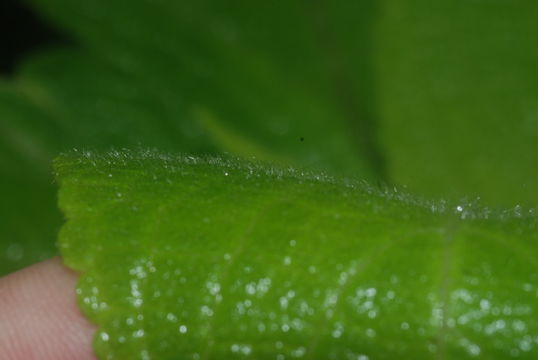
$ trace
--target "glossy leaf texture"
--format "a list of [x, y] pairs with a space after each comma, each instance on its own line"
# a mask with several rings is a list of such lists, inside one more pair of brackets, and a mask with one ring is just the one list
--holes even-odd
[[60, 187], [59, 202], [68, 220], [60, 233], [60, 248], [66, 264], [82, 274], [77, 292], [84, 313], [100, 327], [95, 339], [96, 354], [102, 359], [388, 359], [402, 358], [423, 359], [534, 359], [538, 354], [538, 269], [534, 254], [538, 241], [536, 210], [511, 209], [500, 213], [470, 204], [420, 201], [396, 190], [376, 190], [365, 183], [332, 178], [325, 175], [228, 158], [194, 157], [145, 151], [96, 154], [87, 151], [65, 154], [54, 162]]

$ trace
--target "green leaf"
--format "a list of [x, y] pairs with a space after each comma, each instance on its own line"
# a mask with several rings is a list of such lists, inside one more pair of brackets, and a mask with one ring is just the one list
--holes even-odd
[[15, 90], [0, 82], [0, 176], [1, 180], [0, 195], [0, 276], [51, 256], [56, 252], [54, 240], [61, 225], [62, 216], [57, 208], [56, 188], [51, 179], [52, 170], [50, 159], [58, 151], [55, 147], [55, 129], [45, 124], [46, 115]]
[[68, 220], [60, 233], [60, 249], [67, 265], [82, 273], [77, 293], [84, 313], [101, 328], [95, 338], [95, 351], [103, 359], [218, 359], [235, 358], [268, 359], [437, 359], [508, 358], [535, 359], [538, 353], [537, 260], [532, 256], [538, 242], [536, 211], [517, 208], [500, 213], [473, 205], [426, 202], [392, 190], [380, 191], [363, 184], [289, 168], [284, 169], [233, 159], [191, 157], [149, 152], [116, 152], [100, 155], [76, 152], [58, 158], [55, 164], [60, 184], [60, 205]]
[[[300, 2], [258, 4], [233, 0], [225, 5], [213, 0], [184, 2], [158, 1], [152, 4], [140, 0], [131, 2], [129, 7], [118, 1], [84, 1], [78, 4], [62, 0], [35, 0], [35, 4], [58, 23], [71, 30], [83, 45], [81, 50], [31, 61], [20, 69], [19, 80], [24, 88], [26, 82], [46, 89], [59, 105], [68, 122], [75, 120], [106, 136], [115, 127], [120, 136], [112, 144], [119, 148], [128, 136], [139, 129], [137, 140], [144, 145], [152, 145], [152, 134], [157, 133], [157, 145], [165, 150], [178, 149], [199, 153], [217, 148], [245, 157], [255, 156], [290, 164], [298, 164], [372, 179], [381, 172], [375, 140], [368, 137], [372, 119], [370, 97], [369, 64], [364, 56], [369, 46], [368, 28], [374, 7], [370, 1], [359, 4], [307, 4]], [[161, 140], [163, 135], [170, 138], [170, 145]]]
[[[493, 0], [482, 2], [405, 0], [323, 1], [253, 2], [234, 0], [223, 3], [216, 1], [132, 0], [128, 5], [118, 0], [31, 0], [41, 14], [74, 38], [75, 47], [44, 51], [25, 60], [11, 82], [2, 84], [0, 108], [1, 149], [1, 171], [9, 180], [1, 191], [10, 200], [0, 203], [0, 240], [0, 274], [20, 267], [50, 253], [60, 217], [54, 205], [49, 163], [55, 154], [75, 147], [101, 149], [141, 146], [197, 154], [218, 154], [224, 152], [287, 165], [304, 166], [337, 174], [407, 186], [411, 192], [435, 198], [481, 198], [486, 206], [536, 205], [538, 168], [538, 97], [535, 38], [538, 33], [536, 1]], [[34, 230], [18, 224], [33, 222], [42, 222]]]
[[[78, 44], [76, 48], [45, 51], [26, 60], [10, 85], [18, 91], [31, 108], [40, 110], [28, 120], [40, 128], [50, 128], [55, 135], [52, 154], [83, 147], [105, 150], [124, 147], [155, 147], [163, 151], [181, 151], [198, 154], [215, 154], [226, 152], [239, 156], [291, 165], [299, 165], [373, 180], [383, 177], [382, 155], [376, 144], [372, 110], [368, 59], [364, 56], [370, 45], [367, 33], [373, 9], [373, 2], [323, 4], [298, 2], [261, 4], [238, 1], [227, 2], [226, 6], [216, 1], [131, 1], [127, 7], [120, 1], [68, 1], [47, 0], [34, 2], [55, 24], [68, 30]], [[40, 197], [54, 198], [50, 189], [51, 177], [47, 174], [32, 177], [40, 188], [48, 189]], [[33, 222], [32, 205], [21, 201], [16, 208], [24, 216], [19, 223]], [[36, 165], [33, 158], [26, 159], [25, 167], [47, 166], [53, 155], [44, 151]], [[52, 244], [54, 237], [43, 236], [18, 243], [21, 248], [33, 248], [34, 243], [42, 241]], [[9, 190], [14, 197], [25, 197], [26, 187], [14, 186]], [[6, 121], [18, 127], [18, 117], [6, 116]], [[49, 201], [43, 213], [58, 213]], [[2, 204], [2, 212], [11, 212], [13, 207]], [[53, 233], [57, 225], [51, 223], [46, 233]], [[13, 147], [17, 159], [26, 156]], [[20, 233], [15, 227], [12, 236], [19, 237]], [[0, 255], [5, 246], [3, 240], [0, 244]], [[44, 139], [36, 137], [37, 144]]]
[[534, 43], [538, 35], [538, 2], [530, 0], [516, 1], [495, 0], [479, 1], [448, 0], [444, 1], [400, 0], [385, 0], [372, 33], [376, 40], [373, 63], [375, 68], [374, 81], [376, 85], [382, 147], [388, 162], [388, 178], [393, 182], [407, 185], [413, 193], [437, 197], [481, 197], [485, 204], [496, 206], [538, 205], [538, 151], [538, 49]]
[[[531, 0], [514, 1], [494, 0], [486, 2], [405, 0], [323, 1], [258, 4], [240, 0], [228, 1], [225, 6], [216, 0], [193, 1], [133, 1], [127, 9], [121, 1], [33, 0], [44, 13], [73, 32], [99, 59], [110, 63], [127, 73], [141, 89], [182, 105], [180, 119], [191, 127], [196, 125], [220, 145], [238, 155], [271, 154], [273, 160], [298, 160], [299, 164], [354, 175], [379, 179], [408, 186], [414, 192], [433, 197], [480, 197], [489, 206], [534, 205], [538, 203], [538, 192], [534, 186], [538, 173], [538, 86], [536, 65], [538, 53], [533, 41], [538, 34], [537, 3]], [[223, 128], [257, 146], [230, 145], [197, 117], [199, 107]], [[94, 86], [88, 75], [70, 75], [75, 87]], [[73, 115], [77, 117], [91, 109], [78, 106]], [[69, 61], [54, 64], [55, 69], [69, 68]], [[295, 141], [301, 137], [308, 140], [304, 143]], [[95, 94], [104, 91], [97, 85]]]

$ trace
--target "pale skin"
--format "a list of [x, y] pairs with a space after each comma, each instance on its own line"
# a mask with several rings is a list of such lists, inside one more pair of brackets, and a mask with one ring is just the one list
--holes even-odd
[[0, 358], [7, 360], [96, 360], [92, 350], [91, 342], [96, 329], [80, 312], [76, 303], [75, 286], [78, 275], [64, 266], [59, 258], [53, 258], [0, 278]]

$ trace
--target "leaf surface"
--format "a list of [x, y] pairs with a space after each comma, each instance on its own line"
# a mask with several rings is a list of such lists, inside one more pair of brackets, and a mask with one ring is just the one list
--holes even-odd
[[520, 208], [498, 213], [471, 205], [426, 202], [392, 190], [378, 191], [362, 183], [331, 178], [325, 175], [275, 167], [233, 159], [190, 157], [150, 152], [68, 153], [55, 161], [60, 187], [60, 205], [68, 220], [60, 233], [60, 249], [67, 265], [83, 273], [77, 291], [84, 314], [101, 327], [95, 339], [95, 350], [102, 359], [224, 359], [228, 358], [275, 359], [387, 359], [402, 358], [427, 359], [508, 358], [534, 359], [538, 353], [537, 263], [532, 254], [536, 251], [538, 219], [534, 213]]

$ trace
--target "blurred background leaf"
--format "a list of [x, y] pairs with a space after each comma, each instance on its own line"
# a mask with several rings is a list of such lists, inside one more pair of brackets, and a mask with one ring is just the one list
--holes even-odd
[[197, 154], [226, 152], [288, 165], [309, 167], [335, 174], [407, 186], [415, 193], [433, 197], [481, 197], [487, 206], [537, 205], [538, 195], [536, 188], [538, 144], [538, 94], [535, 37], [538, 27], [535, 21], [538, 4], [529, 0], [492, 0], [487, 2], [395, 0], [290, 1], [286, 2], [134, 0], [128, 3], [116, 0], [34, 0], [29, 4], [51, 25], [63, 30], [72, 43], [25, 57], [12, 78], [3, 82], [0, 107], [2, 198], [0, 209], [0, 273], [11, 271], [50, 254], [62, 218], [56, 208], [50, 165], [53, 155], [70, 148], [155, 147], [163, 151], [179, 151]]
[[538, 199], [538, 48], [535, 44], [538, 34], [538, 3], [534, 1], [508, 1], [504, 0], [476, 1], [459, 0], [453, 1], [385, 0], [372, 34], [376, 37], [374, 56], [377, 109], [382, 130], [382, 142], [388, 164], [388, 176], [391, 181], [409, 186], [409, 190], [429, 196], [460, 197], [480, 197], [486, 205], [512, 207], [518, 205], [537, 206]]

